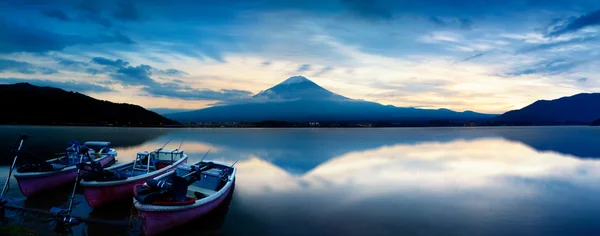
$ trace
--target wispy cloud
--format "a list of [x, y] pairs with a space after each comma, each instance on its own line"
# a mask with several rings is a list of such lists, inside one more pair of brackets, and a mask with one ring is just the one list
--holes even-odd
[[564, 34], [578, 31], [579, 30], [591, 26], [600, 25], [600, 9], [588, 13], [579, 17], [568, 20], [567, 22], [561, 25], [554, 27], [547, 35], [551, 37], [555, 37]]
[[557, 60], [548, 61], [528, 66], [530, 68], [520, 69], [507, 73], [507, 75], [512, 76], [528, 75], [532, 74], [553, 75], [563, 73], [573, 69], [580, 65], [586, 63], [582, 61], [569, 61], [562, 59], [555, 59]]
[[[142, 65], [133, 66], [125, 60], [119, 59], [114, 60], [100, 57], [95, 57], [92, 61], [98, 64], [103, 65], [109, 68], [116, 68], [108, 76], [124, 86], [142, 86], [142, 91], [146, 92], [145, 96], [170, 98], [186, 100], [199, 100], [218, 101], [224, 103], [251, 98], [252, 92], [243, 90], [227, 89], [214, 90], [210, 89], [200, 89], [194, 88], [188, 85], [183, 81], [179, 79], [171, 80], [174, 82], [160, 82], [152, 78], [153, 74], [159, 74], [171, 76], [180, 76], [189, 74], [176, 69], [171, 69], [161, 70], [148, 65], [140, 64]], [[97, 73], [97, 71], [89, 71], [92, 73]]]
[[136, 21], [140, 19], [140, 17], [135, 5], [135, 2], [132, 0], [122, 0], [117, 2], [117, 9], [113, 12], [112, 16], [116, 19], [124, 21]]
[[0, 59], [0, 72], [9, 71], [25, 74], [42, 74], [46, 75], [58, 73], [58, 71], [54, 69], [45, 67], [36, 66], [30, 63], [26, 62], [17, 61], [4, 59]]
[[91, 37], [85, 37], [74, 35], [67, 35], [54, 32], [44, 29], [17, 24], [9, 22], [4, 19], [0, 18], [0, 32], [3, 32], [3, 37], [0, 37], [0, 53], [28, 52], [39, 53], [43, 53], [51, 51], [60, 51], [67, 47], [80, 44], [85, 45], [90, 45], [108, 43], [114, 43], [133, 44], [134, 42], [128, 37], [118, 32], [114, 32], [110, 34], [101, 34]]
[[455, 62], [456, 63], [468, 61], [476, 58], [481, 57], [489, 53], [489, 51], [485, 52], [480, 52], [476, 53], [473, 55], [465, 58], [459, 61]]
[[322, 69], [318, 71], [314, 74], [311, 76], [318, 77], [323, 76], [330, 72], [330, 71], [334, 70], [334, 68], [330, 66], [327, 66]]
[[533, 46], [526, 47], [522, 49], [519, 50], [518, 53], [529, 53], [541, 50], [545, 50], [564, 46], [573, 45], [580, 45], [585, 44], [591, 42], [596, 42], [596, 43], [600, 41], [600, 37], [596, 36], [590, 36], [588, 37], [579, 37], [568, 40], [552, 42], [543, 43]]
[[106, 58], [100, 57], [94, 57], [93, 59], [92, 57], [92, 62], [97, 64], [102, 65], [113, 67], [118, 67], [116, 68], [128, 66], [129, 64], [130, 63], [121, 59], [111, 60]]
[[304, 64], [300, 66], [296, 71], [297, 72], [302, 73], [300, 72], [305, 72], [311, 70], [311, 65], [309, 64]]
[[202, 89], [196, 89], [176, 83], [158, 83], [151, 86], [145, 87], [143, 90], [147, 92], [149, 96], [173, 98], [185, 100], [199, 100], [218, 101], [223, 104], [234, 101], [249, 99], [252, 94], [250, 91], [238, 90], [232, 90], [224, 89], [220, 90]]
[[60, 20], [61, 21], [72, 21], [71, 17], [68, 16], [64, 11], [56, 9], [46, 9], [41, 11], [42, 14], [48, 17]]

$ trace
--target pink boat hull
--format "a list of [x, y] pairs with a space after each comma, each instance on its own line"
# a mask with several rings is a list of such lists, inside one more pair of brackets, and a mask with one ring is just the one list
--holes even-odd
[[144, 233], [144, 235], [149, 236], [160, 234], [165, 232], [170, 229], [181, 226], [209, 213], [220, 206], [229, 195], [231, 194], [235, 184], [233, 184], [220, 196], [212, 201], [197, 207], [178, 211], [168, 211], [164, 212], [154, 211], [144, 211], [138, 209], [138, 213], [142, 218], [142, 226]]
[[[33, 176], [20, 176], [14, 175], [17, 181], [20, 189], [23, 195], [27, 197], [30, 197], [66, 184], [74, 182], [77, 174], [77, 168], [73, 168], [73, 169], [65, 171], [59, 171], [51, 172], [47, 175]], [[107, 156], [99, 160], [100, 164], [104, 167], [108, 166], [115, 162], [115, 155], [110, 155], [112, 156]]]
[[[95, 186], [83, 185], [82, 187], [87, 201], [89, 205], [93, 208], [99, 207], [108, 203], [133, 197], [133, 189], [135, 185], [144, 183], [148, 180], [166, 172], [173, 170], [178, 166], [174, 165], [175, 166], [165, 167], [168, 171], [152, 174], [147, 177], [135, 181], [119, 184], [113, 185], [99, 186]], [[186, 163], [187, 159], [177, 164]]]

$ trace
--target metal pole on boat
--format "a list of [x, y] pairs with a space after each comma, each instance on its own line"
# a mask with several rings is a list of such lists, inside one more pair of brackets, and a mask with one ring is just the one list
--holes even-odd
[[239, 160], [237, 160], [229, 167], [233, 167]]
[[29, 137], [28, 136], [27, 134], [22, 134], [20, 138], [19, 146], [17, 150], [12, 164], [9, 170], [9, 174], [5, 183], [2, 191], [0, 195], [0, 201], [6, 195], [9, 189], [9, 187], [10, 179], [18, 158], [18, 155], [22, 147], [24, 140], [25, 140]]
[[161, 150], [174, 138], [172, 138], [169, 140], [160, 148], [157, 150]]
[[202, 163], [202, 162], [210, 151], [212, 150], [210, 148], [205, 154], [201, 160], [200, 160], [199, 164]]
[[148, 155], [147, 159], [148, 157], [147, 166], [147, 173], [151, 172], [150, 171], [150, 163], [152, 154], [148, 154]]
[[[75, 182], [72, 193], [68, 210], [66, 211], [70, 214], [71, 213], [74, 200], [74, 196], [76, 191], [76, 187], [80, 176], [81, 168], [77, 168], [77, 173], [76, 177]], [[80, 158], [79, 163], [83, 163], [83, 160], [84, 154], [81, 154], [80, 152]]]
[[[147, 173], [151, 172], [150, 171], [150, 167], [151, 155], [152, 157], [151, 152], [148, 156], [147, 167]], [[158, 155], [158, 151], [162, 150], [173, 138], [170, 139], [160, 148], [156, 150], [156, 155]]]
[[24, 141], [28, 138], [28, 134], [22, 134], [19, 141], [19, 147], [17, 148], [13, 162], [9, 170], [9, 173], [1, 193], [0, 194], [0, 219], [3, 219], [5, 215], [5, 208], [7, 201], [4, 200], [4, 198], [8, 192], [10, 188], [10, 179], [11, 177], [17, 161], [19, 153], [22, 147]]
[[[81, 171], [82, 168], [85, 168], [82, 166], [76, 166], [77, 168], [77, 173], [73, 189], [70, 200], [68, 209], [66, 210], [55, 207], [51, 208], [50, 212], [57, 212], [58, 214], [67, 212], [67, 215], [63, 217], [57, 217], [57, 219], [60, 223], [67, 224], [75, 224], [79, 221], [75, 218], [71, 217], [72, 209], [73, 207], [75, 194]], [[79, 161], [79, 165], [83, 164], [84, 155], [88, 155], [89, 157], [89, 150], [88, 148], [84, 146], [83, 151], [83, 153], [81, 153], [81, 149], [78, 145], [74, 145], [76, 150], [76, 152], [79, 156], [80, 157]]]
[[177, 149], [177, 150], [181, 150], [180, 149], [183, 143], [184, 139], [183, 138], [178, 148]]

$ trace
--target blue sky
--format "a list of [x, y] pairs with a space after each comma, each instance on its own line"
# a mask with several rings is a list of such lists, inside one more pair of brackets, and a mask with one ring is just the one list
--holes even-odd
[[236, 1], [203, 1], [127, 0], [112, 1], [42, 0], [5, 0], [0, 3], [0, 83], [28, 82], [81, 92], [100, 99], [138, 104], [148, 108], [164, 107], [192, 109], [244, 99], [295, 75], [303, 75], [330, 90], [348, 97], [395, 105], [499, 113], [524, 106], [538, 99], [551, 99], [583, 92], [596, 92], [600, 90], [598, 75], [600, 68], [600, 1], [516, 0], [495, 1], [473, 0], [444, 1], [440, 0], [406, 1], [402, 0]]

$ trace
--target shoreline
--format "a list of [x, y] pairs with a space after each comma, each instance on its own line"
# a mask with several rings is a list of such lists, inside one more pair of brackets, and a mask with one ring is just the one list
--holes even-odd
[[250, 129], [255, 128], [316, 128], [314, 129], [323, 128], [354, 128], [358, 129], [363, 128], [433, 128], [450, 127], [455, 128], [462, 127], [466, 128], [473, 127], [534, 127], [539, 126], [543, 127], [574, 126], [583, 126], [598, 127], [598, 125], [588, 124], [491, 124], [469, 125], [461, 125], [457, 124], [449, 125], [429, 125], [425, 124], [419, 125], [343, 125], [312, 125], [314, 126], [306, 125], [248, 125], [226, 124], [215, 124], [205, 125], [191, 124], [160, 126], [159, 125], [153, 126], [149, 126], [139, 125], [135, 126], [131, 125], [109, 125], [87, 124], [10, 124], [0, 124], [0, 126], [27, 126], [36, 127], [34, 126], [43, 127], [103, 127], [126, 128], [165, 128], [169, 129], [188, 128], [213, 128], [217, 129], [222, 128]]

